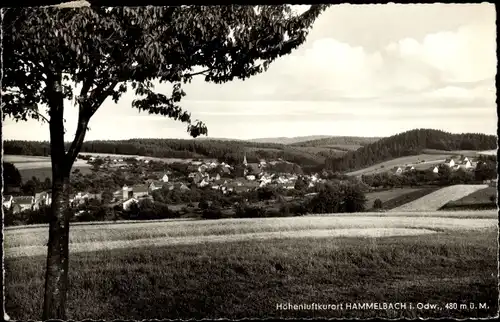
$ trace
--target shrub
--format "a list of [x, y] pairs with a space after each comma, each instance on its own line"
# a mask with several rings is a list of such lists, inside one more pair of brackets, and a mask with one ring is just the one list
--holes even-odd
[[376, 199], [373, 204], [373, 208], [376, 209], [382, 209], [382, 201], [380, 199]]
[[334, 184], [327, 184], [322, 187], [319, 192], [307, 205], [307, 210], [313, 213], [346, 213], [359, 212], [365, 210], [366, 198], [359, 184], [355, 184], [348, 182], [341, 182]]
[[209, 205], [207, 201], [205, 200], [201, 200], [198, 205], [198, 206], [201, 210], [205, 210], [209, 208]]
[[202, 218], [207, 219], [219, 219], [223, 218], [223, 215], [220, 207], [215, 206], [211, 206], [206, 209], [203, 210], [202, 214]]

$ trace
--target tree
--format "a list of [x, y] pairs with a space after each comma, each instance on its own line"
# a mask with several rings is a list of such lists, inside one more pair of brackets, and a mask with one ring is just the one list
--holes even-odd
[[376, 199], [373, 204], [373, 208], [376, 209], [381, 209], [382, 207], [382, 201], [380, 199]]
[[[301, 15], [295, 15], [289, 5], [271, 6], [203, 6], [151, 7], [89, 7], [77, 9], [41, 8], [16, 8], [3, 11], [3, 55], [2, 106], [4, 114], [17, 120], [34, 119], [49, 123], [53, 198], [49, 234], [43, 319], [66, 319], [65, 307], [67, 290], [69, 221], [71, 211], [69, 204], [70, 172], [84, 140], [91, 118], [106, 99], [117, 101], [128, 89], [133, 89], [138, 97], [131, 105], [137, 109], [186, 123], [188, 131], [193, 138], [208, 132], [202, 121], [192, 122], [191, 115], [180, 107], [179, 103], [185, 94], [181, 85], [191, 81], [194, 76], [204, 76], [206, 82], [225, 83], [235, 78], [244, 79], [265, 71], [273, 60], [289, 53], [303, 43], [314, 21], [327, 5], [313, 5]], [[64, 137], [64, 100], [74, 98], [78, 108], [79, 114], [75, 136], [69, 147], [65, 150]], [[154, 81], [173, 84], [170, 96], [154, 91]], [[41, 106], [46, 106], [46, 117]]]
[[305, 191], [308, 187], [308, 183], [304, 177], [299, 177], [296, 181], [294, 187], [295, 190], [300, 191]]
[[20, 173], [18, 169], [16, 168], [14, 164], [7, 162], [3, 162], [3, 176], [4, 184], [10, 186], [20, 187], [22, 182]]
[[[3, 16], [4, 42], [4, 78], [2, 84], [4, 114], [19, 120], [32, 118], [49, 123], [51, 139], [50, 148], [53, 171], [53, 210], [49, 240], [44, 311], [44, 318], [64, 318], [67, 277], [67, 245], [69, 218], [68, 196], [70, 170], [81, 148], [91, 118], [106, 99], [110, 98], [117, 102], [121, 95], [131, 87], [139, 97], [132, 105], [142, 111], [162, 115], [186, 123], [188, 131], [193, 137], [208, 133], [205, 125], [199, 121], [192, 123], [190, 115], [178, 105], [185, 94], [181, 86], [197, 75], [205, 76], [205, 81], [220, 83], [231, 81], [235, 78], [245, 79], [266, 70], [271, 62], [302, 44], [313, 22], [326, 6], [315, 5], [300, 16], [293, 15], [289, 6], [268, 6], [255, 8], [247, 6], [139, 8], [130, 9], [125, 7], [103, 8], [95, 7], [67, 10], [52, 8], [8, 9]], [[64, 100], [75, 97], [79, 110], [78, 124], [75, 138], [67, 150], [64, 146]], [[170, 96], [154, 92], [154, 84], [156, 80], [174, 85]], [[41, 109], [41, 105], [47, 105], [48, 118]], [[39, 33], [41, 29], [54, 32]], [[75, 95], [75, 88], [81, 88]], [[244, 27], [251, 24], [252, 29]]]

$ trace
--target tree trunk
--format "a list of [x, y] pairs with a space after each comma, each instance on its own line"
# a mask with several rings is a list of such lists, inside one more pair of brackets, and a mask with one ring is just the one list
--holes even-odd
[[43, 320], [54, 319], [66, 320], [66, 303], [68, 284], [69, 227], [69, 222], [71, 211], [69, 204], [71, 160], [66, 157], [64, 142], [64, 105], [61, 87], [62, 73], [55, 73], [50, 81], [51, 85], [49, 89], [50, 93], [49, 98], [50, 129], [52, 172], [52, 202], [49, 226], [49, 235], [45, 287], [43, 314]]
[[46, 272], [43, 320], [54, 319], [66, 320], [66, 304], [68, 285], [69, 236], [69, 221], [71, 209], [69, 207], [69, 191], [70, 187], [68, 174], [53, 175], [52, 200], [52, 208], [49, 229], [49, 236]]

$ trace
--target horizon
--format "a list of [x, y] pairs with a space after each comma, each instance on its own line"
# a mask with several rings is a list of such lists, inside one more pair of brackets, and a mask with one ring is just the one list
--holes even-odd
[[[220, 85], [205, 82], [198, 77], [184, 87], [187, 95], [181, 102], [181, 106], [192, 114], [193, 121], [200, 119], [208, 126], [208, 135], [199, 138], [247, 140], [266, 138], [316, 136], [385, 137], [417, 128], [428, 128], [453, 133], [481, 133], [489, 135], [497, 135], [496, 90], [495, 84], [496, 64], [496, 14], [494, 4], [482, 4], [335, 5], [327, 9], [316, 21], [304, 44], [290, 54], [279, 58], [271, 64], [268, 71], [243, 81], [237, 80]], [[116, 104], [108, 98], [91, 120], [85, 141], [110, 140], [124, 140], [136, 138], [192, 139], [187, 132], [185, 124], [163, 117], [139, 112], [130, 106], [134, 96], [129, 90]], [[17, 123], [7, 118], [3, 123], [4, 140], [50, 141], [48, 126], [32, 120]], [[65, 101], [66, 128], [65, 141], [72, 141], [76, 128], [78, 111], [73, 101]], [[169, 85], [157, 84], [156, 91], [169, 91]], [[368, 27], [371, 33], [364, 32]]]
[[[101, 141], [120, 141], [148, 139], [152, 139], [179, 140], [217, 140], [242, 141], [246, 142], [255, 140], [274, 139], [285, 139], [304, 138], [313, 137], [336, 138], [346, 137], [361, 138], [377, 138], [381, 139], [389, 137], [416, 130], [429, 130], [442, 131], [454, 135], [480, 134], [485, 135], [498, 137], [498, 134], [491, 134], [480, 132], [451, 132], [438, 129], [428, 128], [415, 128], [399, 132], [386, 136], [361, 136], [339, 135], [315, 135], [293, 136], [259, 137], [253, 138], [241, 139], [226, 137], [211, 137], [201, 136], [197, 138], [158, 138], [144, 137], [140, 138], [136, 137], [124, 139], [106, 139], [84, 140], [84, 142]], [[47, 140], [38, 140], [30, 139], [32, 140], [16, 139], [5, 139], [2, 141], [17, 141], [40, 142], [44, 142], [51, 143]], [[66, 144], [71, 143], [71, 141], [65, 141]], [[318, 140], [314, 138], [310, 140]]]

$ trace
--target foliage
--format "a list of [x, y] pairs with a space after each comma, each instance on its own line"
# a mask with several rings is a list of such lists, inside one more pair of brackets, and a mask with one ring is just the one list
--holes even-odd
[[312, 213], [332, 213], [359, 212], [364, 210], [366, 201], [365, 195], [358, 185], [348, 182], [344, 182], [337, 184], [330, 183], [323, 185], [319, 193], [311, 199], [308, 205], [308, 211]]
[[19, 171], [15, 166], [14, 164], [7, 162], [3, 162], [3, 181], [5, 185], [13, 186], [17, 187], [21, 185], [21, 176]]
[[210, 206], [204, 209], [203, 210], [202, 214], [202, 218], [207, 219], [220, 219], [224, 217], [222, 211], [220, 207], [216, 205], [210, 205]]
[[359, 145], [363, 146], [377, 141], [381, 138], [377, 137], [357, 137], [341, 136], [337, 136], [339, 137], [323, 138], [319, 139], [300, 142], [291, 144], [292, 146], [311, 147], [335, 146], [340, 145], [338, 146], [347, 145]]
[[376, 209], [381, 209], [382, 207], [382, 201], [380, 199], [376, 199], [373, 204], [373, 208]]

